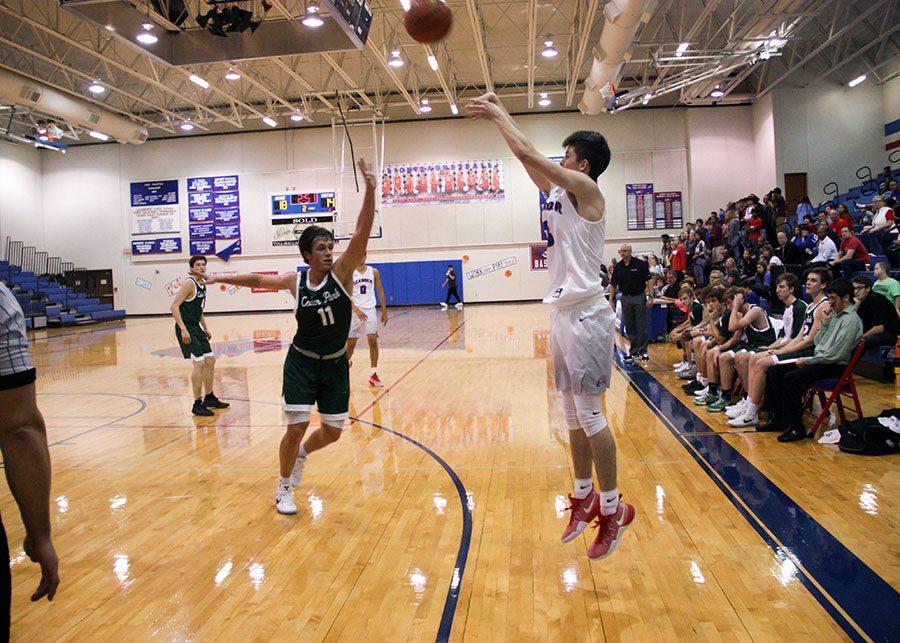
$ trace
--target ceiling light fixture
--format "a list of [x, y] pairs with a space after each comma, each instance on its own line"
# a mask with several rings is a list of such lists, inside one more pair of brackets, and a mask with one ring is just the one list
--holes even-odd
[[689, 47], [691, 43], [687, 42], [683, 42], [678, 45], [675, 54], [676, 57], [682, 57]]
[[557, 56], [559, 52], [554, 46], [553, 40], [547, 35], [547, 39], [544, 41], [545, 47], [540, 54], [546, 58], [553, 58]]
[[97, 81], [95, 81], [88, 86], [88, 91], [92, 93], [97, 95], [102, 94], [106, 91], [105, 87]]
[[549, 97], [547, 92], [539, 92], [540, 99], [537, 105], [544, 107], [551, 105], [552, 101]]
[[95, 131], [91, 131], [90, 130], [89, 135], [90, 136], [101, 141], [108, 141], [110, 137], [109, 136], [99, 132]]
[[210, 86], [209, 82], [195, 74], [191, 74], [189, 77], [189, 80], [204, 89], [208, 89]]
[[262, 119], [263, 122], [271, 127], [276, 127], [278, 124], [276, 120], [268, 116], [267, 116]]
[[150, 45], [154, 44], [158, 42], [158, 37], [152, 33], [148, 29], [137, 34], [135, 38], [139, 43], [146, 45]]
[[459, 112], [458, 107], [455, 103], [451, 103], [450, 106], [451, 111], [453, 115], [458, 115]]
[[863, 82], [867, 79], [867, 74], [863, 74], [849, 81], [848, 86], [852, 88], [855, 87]]
[[411, 6], [410, 0], [400, 0], [401, 5], [404, 11], [408, 12], [410, 10]]
[[235, 81], [240, 79], [241, 77], [240, 73], [234, 68], [231, 68], [225, 75], [225, 79], [231, 81]]
[[317, 28], [322, 26], [324, 22], [320, 16], [320, 10], [315, 2], [310, 2], [306, 9], [306, 16], [301, 22], [306, 26], [312, 28]]
[[429, 99], [425, 98], [421, 98], [421, 104], [419, 109], [420, 113], [428, 113], [432, 111], [432, 108], [429, 103]]
[[438, 71], [439, 67], [438, 66], [438, 62], [436, 58], [433, 54], [428, 54], [427, 58], [430, 68], [434, 71]]
[[647, 105], [650, 101], [652, 99], [652, 95], [653, 94], [649, 93], [644, 96], [642, 103], [643, 105]]
[[298, 112], [294, 112], [290, 117], [291, 121], [296, 122], [300, 122], [304, 120], [304, 116], [300, 113]]
[[724, 91], [719, 84], [710, 92], [710, 97], [716, 99], [721, 98], [725, 95]]
[[764, 48], [760, 51], [759, 56], [760, 60], [767, 60], [771, 58], [771, 53], [768, 49]]
[[180, 126], [180, 128], [184, 131], [190, 131], [194, 129], [194, 125], [189, 121], [191, 120], [185, 120]]
[[404, 61], [402, 58], [399, 50], [392, 50], [391, 55], [387, 65], [398, 68], [404, 66]]

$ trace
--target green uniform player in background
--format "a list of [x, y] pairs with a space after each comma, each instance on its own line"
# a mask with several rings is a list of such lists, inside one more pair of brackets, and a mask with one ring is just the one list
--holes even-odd
[[[194, 399], [192, 413], [199, 416], [211, 416], [215, 414], [209, 409], [225, 409], [230, 405], [221, 401], [216, 397], [213, 391], [215, 358], [209, 342], [211, 335], [206, 324], [204, 313], [206, 298], [206, 287], [204, 283], [207, 263], [206, 257], [202, 255], [194, 255], [189, 259], [190, 275], [177, 291], [170, 308], [176, 322], [175, 335], [185, 359], [192, 360], [193, 368], [191, 379]], [[202, 396], [205, 388], [206, 395]]]
[[[344, 253], [337, 259], [333, 260], [334, 236], [327, 229], [317, 226], [306, 227], [299, 240], [299, 250], [309, 269], [273, 276], [258, 274], [206, 277], [205, 284], [218, 282], [242, 286], [290, 291], [294, 297], [294, 314], [298, 329], [286, 354], [283, 374], [282, 404], [287, 426], [279, 448], [280, 475], [275, 495], [275, 506], [280, 514], [293, 514], [297, 512], [292, 488], [299, 486], [308, 455], [338, 440], [349, 414], [349, 367], [346, 350], [352, 315], [351, 298], [354, 268], [363, 261], [374, 218], [375, 178], [366, 163], [360, 159], [359, 167], [365, 177], [366, 192], [355, 230]], [[303, 441], [314, 405], [318, 408], [322, 425]]]

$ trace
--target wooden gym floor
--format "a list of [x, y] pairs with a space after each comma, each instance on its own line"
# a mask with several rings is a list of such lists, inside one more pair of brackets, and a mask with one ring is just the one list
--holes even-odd
[[[566, 545], [559, 542], [572, 483], [566, 438], [549, 367], [547, 307], [531, 304], [468, 306], [463, 310], [395, 309], [381, 340], [383, 390], [369, 389], [366, 347], [354, 356], [352, 414], [357, 420], [337, 444], [312, 456], [297, 496], [300, 512], [292, 517], [277, 515], [273, 506], [278, 442], [282, 433], [279, 404], [283, 350], [294, 330], [288, 313], [210, 316], [218, 360], [216, 393], [233, 406], [209, 419], [190, 415], [189, 365], [176, 350], [170, 318], [131, 319], [119, 326], [35, 334], [32, 352], [39, 371], [39, 402], [47, 420], [53, 467], [51, 515], [61, 566], [62, 585], [54, 603], [28, 603], [38, 572], [21, 551], [22, 525], [5, 485], [1, 508], [11, 542], [14, 640], [435, 640], [806, 640], [889, 639], [898, 626], [897, 591], [900, 580], [900, 476], [897, 458], [853, 457], [814, 442], [780, 445], [773, 434], [726, 430], [723, 419], [695, 409], [671, 376], [674, 348], [654, 345], [647, 368], [617, 369], [605, 404], [619, 448], [619, 488], [639, 512], [615, 555], [598, 564], [586, 559], [587, 537]], [[862, 384], [867, 412], [898, 405], [893, 385]]]

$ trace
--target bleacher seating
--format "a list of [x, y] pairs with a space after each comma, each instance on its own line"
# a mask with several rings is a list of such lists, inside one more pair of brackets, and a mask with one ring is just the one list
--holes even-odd
[[4, 282], [15, 295], [23, 310], [28, 328], [34, 328], [46, 326], [63, 326], [123, 319], [125, 315], [125, 310], [115, 310], [111, 304], [102, 304], [96, 299], [28, 271], [24, 271], [18, 266], [12, 265], [7, 261], [0, 261], [0, 281]]

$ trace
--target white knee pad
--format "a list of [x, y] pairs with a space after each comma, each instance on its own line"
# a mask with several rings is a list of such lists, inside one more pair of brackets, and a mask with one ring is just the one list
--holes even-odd
[[563, 393], [562, 404], [564, 417], [569, 430], [572, 431], [582, 429], [577, 417], [577, 412], [573, 395], [571, 391], [566, 391]]
[[320, 413], [321, 423], [328, 426], [339, 430], [343, 430], [346, 421], [349, 417], [349, 412], [337, 414], [328, 414]]
[[590, 437], [598, 433], [607, 427], [608, 423], [602, 410], [601, 398], [599, 396], [575, 395], [574, 400], [577, 420], [587, 436]]

